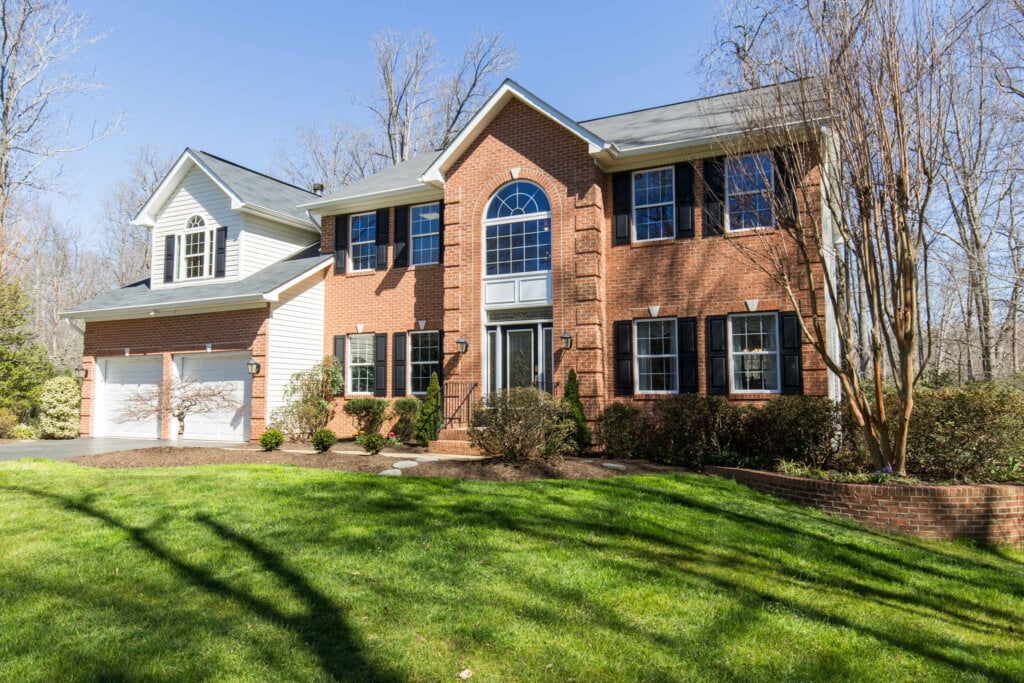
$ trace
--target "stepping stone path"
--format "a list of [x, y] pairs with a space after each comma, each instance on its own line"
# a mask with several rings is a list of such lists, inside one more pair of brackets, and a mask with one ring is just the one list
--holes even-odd
[[416, 467], [419, 463], [415, 461], [405, 460], [393, 462], [393, 468], [396, 468], [400, 470], [405, 469]]
[[398, 469], [387, 469], [379, 473], [380, 475], [391, 476], [402, 476], [402, 470]]
[[624, 465], [616, 463], [604, 462], [606, 463], [602, 463], [602, 466], [608, 469], [619, 471], [624, 471], [628, 468]]

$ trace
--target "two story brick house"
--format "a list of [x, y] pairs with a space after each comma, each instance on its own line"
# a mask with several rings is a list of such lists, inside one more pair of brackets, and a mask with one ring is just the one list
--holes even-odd
[[[313, 249], [267, 268], [298, 261], [311, 267], [300, 276], [323, 288], [318, 329], [302, 329], [345, 364], [346, 396], [397, 397], [424, 393], [432, 371], [444, 380], [447, 424], [456, 431], [465, 424], [466, 408], [487, 391], [529, 385], [557, 393], [571, 367], [577, 371], [586, 413], [593, 420], [610, 401], [647, 402], [661, 395], [685, 392], [720, 394], [739, 402], [759, 402], [781, 393], [834, 394], [825, 366], [801, 339], [798, 320], [784, 291], [748, 260], [761, 232], [775, 229], [769, 198], [777, 172], [772, 153], [754, 144], [742, 151], [742, 92], [580, 122], [574, 121], [513, 81], [505, 81], [447, 149], [413, 158], [325, 197], [301, 196], [291, 209], [319, 228], [319, 254]], [[97, 338], [110, 348], [130, 347], [131, 325], [120, 335], [90, 322], [86, 329], [86, 364], [96, 364]], [[191, 315], [147, 323], [204, 330], [225, 318], [212, 312], [201, 321]], [[273, 401], [252, 401], [251, 438], [258, 437]], [[273, 374], [275, 359], [256, 344], [246, 348]], [[350, 422], [340, 412], [331, 427], [351, 435]], [[269, 394], [260, 373], [252, 380], [252, 395]], [[800, 179], [815, 195], [820, 170]], [[167, 236], [155, 235], [153, 263], [160, 264], [159, 242]], [[273, 324], [274, 305], [264, 302]]]

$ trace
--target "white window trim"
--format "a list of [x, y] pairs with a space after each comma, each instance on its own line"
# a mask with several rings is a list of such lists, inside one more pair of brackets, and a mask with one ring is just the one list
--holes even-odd
[[407, 365], [407, 386], [409, 389], [409, 394], [415, 396], [425, 396], [427, 392], [414, 391], [412, 387], [413, 373], [414, 365], [428, 365], [437, 363], [419, 362], [414, 362], [412, 357], [413, 353], [413, 335], [417, 335], [434, 334], [438, 335], [438, 351], [440, 355], [444, 352], [440, 345], [440, 330], [415, 330], [408, 333], [407, 349], [406, 356], [408, 360]]
[[[775, 161], [768, 152], [753, 152], [751, 153], [731, 156], [727, 158], [723, 169], [725, 196], [723, 211], [724, 213], [725, 231], [737, 233], [775, 229], [775, 218], [770, 196], [774, 191], [775, 175]], [[769, 208], [772, 212], [772, 224], [765, 226], [756, 226], [735, 228], [731, 227], [730, 198], [732, 194], [729, 190], [729, 161], [757, 155], [766, 155], [770, 163], [771, 173], [768, 179]], [[744, 196], [762, 193], [749, 192], [747, 193], [740, 193], [736, 196]]]
[[[540, 273], [551, 273], [553, 268], [549, 262], [549, 268], [544, 270], [527, 271], [518, 273], [505, 273], [487, 274], [487, 228], [494, 225], [518, 223], [545, 219], [551, 221], [552, 212], [541, 212], [487, 220], [482, 221], [483, 231], [483, 279], [506, 279], [512, 277], [518, 277], [529, 276]], [[549, 221], [549, 231], [554, 230]], [[554, 242], [552, 238], [552, 256], [554, 249]]]
[[[413, 267], [419, 266], [438, 265], [440, 260], [436, 260], [420, 263], [415, 262], [415, 242], [417, 238], [428, 238], [436, 234], [440, 238], [441, 226], [440, 211], [440, 202], [427, 202], [425, 203], [411, 206], [409, 209], [408, 235], [409, 239], [407, 248], [409, 257], [408, 259], [409, 265]], [[438, 215], [437, 224], [437, 231], [419, 235], [413, 235], [413, 222], [412, 218], [414, 209], [428, 206], [437, 206]], [[439, 240], [439, 250], [440, 248], [440, 239]]]
[[[370, 211], [350, 215], [348, 218], [348, 247], [347, 251], [348, 265], [348, 272], [369, 272], [376, 269], [376, 260], [379, 255], [376, 252], [376, 238], [379, 227], [376, 223], [376, 211]], [[353, 242], [353, 223], [356, 218], [370, 215], [374, 216], [374, 222], [375, 228], [373, 241], [365, 242], [359, 242], [358, 244], [373, 244], [375, 256], [374, 261], [374, 265], [368, 268], [355, 268], [352, 256], [354, 251], [353, 247], [358, 243]]]
[[[632, 335], [634, 390], [634, 395], [674, 395], [679, 393], [680, 380], [679, 347], [678, 317], [663, 317], [661, 318], [643, 318], [633, 320]], [[663, 354], [644, 356], [648, 358], [674, 357], [675, 361], [675, 374], [676, 388], [672, 390], [642, 390], [640, 386], [639, 355], [638, 336], [637, 332], [639, 323], [661, 322], [665, 321], [673, 321], [676, 341], [676, 354]]]
[[[176, 251], [174, 281], [183, 281], [194, 282], [213, 278], [215, 274], [216, 227], [203, 227], [187, 229], [176, 235], [175, 247]], [[199, 233], [206, 233], [205, 253], [203, 255], [203, 275], [190, 277], [187, 274], [187, 267], [185, 250], [186, 236]]]
[[[665, 166], [656, 168], [642, 169], [632, 172], [630, 176], [631, 208], [631, 225], [632, 239], [633, 243], [648, 242], [675, 239], [677, 230], [677, 212], [675, 208], [677, 199], [676, 194], [675, 166]], [[670, 186], [672, 193], [672, 201], [653, 204], [646, 204], [641, 207], [637, 207], [635, 196], [637, 174], [658, 172], [659, 171], [670, 170], [672, 179]], [[670, 235], [660, 237], [639, 239], [636, 232], [637, 221], [636, 214], [638, 208], [649, 208], [663, 206], [673, 206], [672, 217], [672, 230]]]
[[[730, 394], [759, 394], [770, 395], [781, 394], [782, 385], [781, 348], [781, 320], [778, 312], [756, 312], [732, 314], [728, 315], [727, 338], [729, 387]], [[774, 315], [776, 320], [776, 346], [775, 353], [777, 389], [772, 390], [766, 389], [748, 389], [736, 388], [734, 368], [734, 354], [744, 352], [733, 352], [733, 319], [747, 317]]]
[[373, 388], [368, 391], [356, 391], [352, 384], [354, 376], [351, 370], [353, 366], [351, 359], [353, 345], [352, 340], [353, 337], [369, 337], [371, 341], [370, 352], [371, 350], [371, 361], [367, 364], [361, 363], [356, 365], [359, 367], [366, 367], [367, 365], [371, 368], [371, 372], [375, 372], [375, 337], [374, 333], [358, 333], [347, 335], [346, 342], [346, 357], [345, 361], [346, 375], [346, 395], [363, 396], [371, 396], [375, 393]]

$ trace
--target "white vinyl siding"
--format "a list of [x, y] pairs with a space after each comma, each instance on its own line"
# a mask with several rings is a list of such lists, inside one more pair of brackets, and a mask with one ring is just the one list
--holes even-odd
[[151, 286], [155, 289], [196, 284], [208, 284], [203, 280], [165, 283], [163, 270], [165, 237], [169, 235], [177, 236], [183, 233], [189, 219], [197, 215], [202, 218], [207, 228], [214, 229], [219, 226], [228, 226], [226, 250], [226, 280], [237, 280], [239, 251], [238, 241], [241, 222], [238, 213], [231, 209], [229, 199], [220, 188], [215, 185], [204, 172], [194, 168], [185, 177], [157, 218], [153, 231], [151, 264], [152, 268]]
[[307, 370], [322, 359], [324, 354], [323, 327], [324, 281], [321, 272], [285, 291], [271, 310], [268, 336], [267, 385], [267, 402], [268, 418], [271, 410], [285, 404], [284, 393], [292, 374]]
[[245, 278], [281, 260], [305, 247], [318, 242], [318, 236], [309, 231], [283, 226], [246, 214], [243, 221], [243, 233], [241, 238], [240, 277]]

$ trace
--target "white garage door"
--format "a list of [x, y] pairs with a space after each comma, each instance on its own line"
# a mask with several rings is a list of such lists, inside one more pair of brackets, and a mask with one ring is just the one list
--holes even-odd
[[197, 355], [180, 356], [180, 371], [183, 378], [196, 380], [200, 382], [222, 384], [230, 391], [232, 408], [221, 412], [192, 414], [186, 417], [184, 438], [191, 440], [205, 440], [243, 442], [249, 440], [250, 426], [250, 400], [251, 394], [250, 377], [245, 366], [249, 356], [229, 355]]
[[136, 438], [160, 438], [160, 421], [157, 415], [143, 418], [128, 415], [130, 402], [141, 393], [152, 396], [162, 378], [162, 357], [151, 358], [114, 358], [100, 359], [101, 380], [98, 386], [98, 411], [95, 419], [97, 435]]

